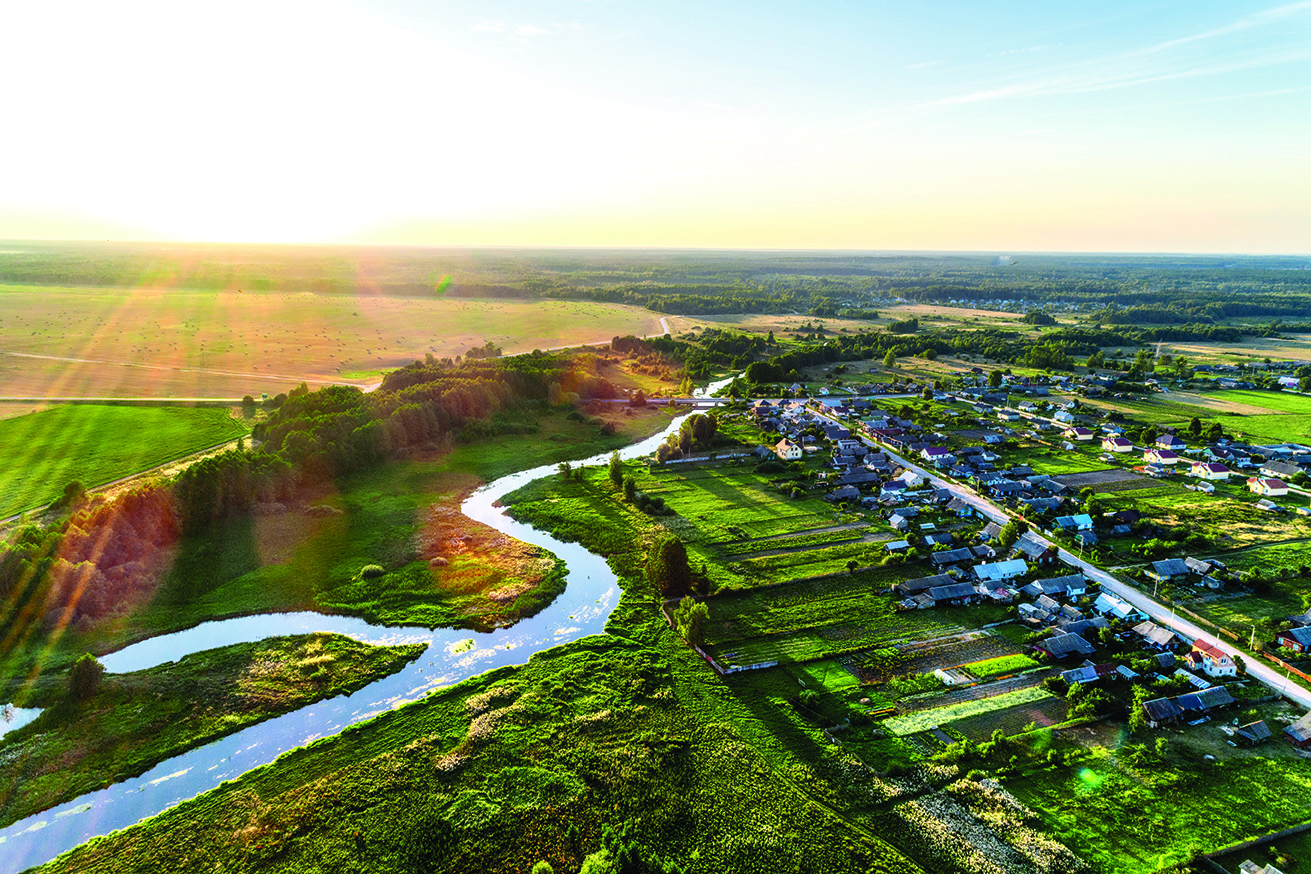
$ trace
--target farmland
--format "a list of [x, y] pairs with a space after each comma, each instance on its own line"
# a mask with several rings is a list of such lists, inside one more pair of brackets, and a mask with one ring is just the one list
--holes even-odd
[[333, 382], [374, 383], [380, 373], [426, 356], [453, 357], [490, 341], [509, 353], [608, 341], [614, 335], [661, 333], [659, 316], [633, 307], [577, 302], [471, 301], [430, 296], [343, 295], [244, 289], [198, 291], [181, 288], [89, 288], [0, 286], [0, 380], [8, 397], [237, 397], [285, 392], [305, 380], [313, 386]]
[[228, 409], [208, 408], [75, 405], [60, 407], [0, 421], [0, 452], [7, 461], [0, 469], [0, 517], [47, 504], [61, 495], [66, 484], [75, 480], [91, 488], [246, 434], [250, 429]]

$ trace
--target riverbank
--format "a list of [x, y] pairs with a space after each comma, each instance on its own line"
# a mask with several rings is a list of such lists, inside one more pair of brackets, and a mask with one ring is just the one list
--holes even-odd
[[424, 645], [385, 647], [363, 644], [338, 635], [306, 635], [230, 646], [189, 655], [177, 661], [137, 672], [105, 675], [91, 699], [75, 702], [61, 691], [51, 690], [40, 703], [46, 708], [38, 719], [0, 738], [0, 827], [100, 787], [140, 774], [160, 762], [269, 718], [338, 695], [348, 694], [398, 670], [421, 655]]

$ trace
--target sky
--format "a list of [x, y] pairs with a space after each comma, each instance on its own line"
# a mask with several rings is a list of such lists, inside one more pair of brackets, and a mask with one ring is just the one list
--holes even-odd
[[659, 0], [372, 0], [193, 0], [44, 0], [5, 7], [0, 71], [6, 106], [0, 136], [0, 238], [244, 241], [464, 246], [567, 246], [1311, 253], [1311, 2], [937, 2], [663, 2]]

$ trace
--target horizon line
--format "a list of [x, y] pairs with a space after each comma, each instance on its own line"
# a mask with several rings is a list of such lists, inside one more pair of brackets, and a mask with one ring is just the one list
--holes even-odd
[[1037, 256], [1132, 256], [1177, 257], [1311, 258], [1311, 250], [1304, 252], [1248, 252], [1229, 250], [1170, 251], [1142, 250], [942, 249], [895, 249], [832, 247], [781, 247], [662, 245], [514, 244], [477, 244], [255, 241], [247, 240], [187, 240], [11, 237], [0, 239], [0, 244], [90, 244], [176, 246], [235, 246], [301, 248], [431, 250], [459, 251], [478, 250], [523, 251], [627, 252], [641, 251], [656, 252], [788, 253], [883, 255], [973, 255], [994, 257]]

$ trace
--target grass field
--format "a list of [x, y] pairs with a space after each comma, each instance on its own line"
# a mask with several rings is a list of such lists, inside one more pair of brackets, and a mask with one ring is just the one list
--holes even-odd
[[1311, 436], [1311, 397], [1281, 392], [1249, 391], [1228, 391], [1207, 396], [1219, 400], [1234, 401], [1264, 408], [1273, 411], [1270, 415], [1223, 415], [1216, 417], [1226, 430], [1273, 442], [1292, 441], [1303, 441]]
[[236, 397], [284, 392], [303, 380], [372, 382], [378, 373], [430, 355], [452, 357], [491, 340], [507, 353], [604, 342], [616, 335], [661, 333], [659, 316], [640, 308], [589, 302], [549, 301], [534, 302], [300, 293], [250, 290], [202, 291], [149, 287], [131, 289], [0, 286], [0, 382], [9, 396], [168, 397]]
[[[1174, 750], [1164, 762], [1147, 759], [1136, 763], [1121, 750], [1097, 746], [1080, 755], [1073, 767], [1038, 772], [1004, 781], [1007, 789], [1037, 814], [1050, 833], [1092, 862], [1096, 870], [1116, 874], [1134, 874], [1164, 868], [1209, 851], [1306, 821], [1311, 815], [1311, 768], [1278, 738], [1255, 751], [1233, 750], [1223, 745], [1194, 746], [1191, 737], [1182, 742], [1172, 733], [1163, 735]], [[1219, 754], [1214, 762], [1202, 758], [1213, 748]], [[1219, 734], [1213, 725], [1191, 731]]]
[[0, 469], [0, 517], [49, 503], [61, 495], [66, 484], [77, 479], [89, 488], [129, 475], [247, 433], [249, 428], [224, 408], [140, 407], [70, 405], [0, 421], [0, 457], [6, 459]]
[[117, 780], [140, 774], [159, 762], [269, 718], [332, 696], [345, 694], [394, 672], [422, 653], [424, 646], [374, 647], [334, 634], [274, 639], [201, 652], [152, 669], [104, 678], [96, 695], [86, 702], [72, 702], [55, 689], [53, 700], [33, 702], [48, 707], [37, 720], [0, 738], [0, 825], [7, 824]]

